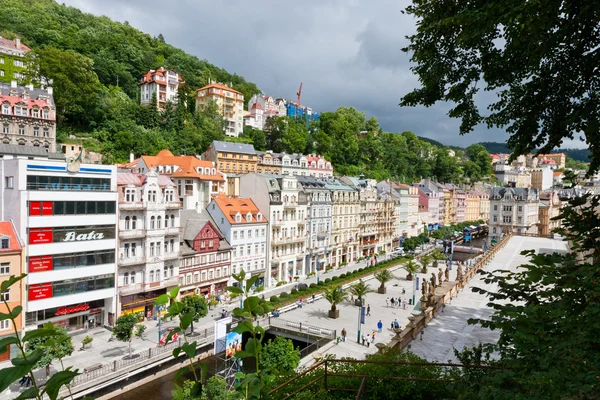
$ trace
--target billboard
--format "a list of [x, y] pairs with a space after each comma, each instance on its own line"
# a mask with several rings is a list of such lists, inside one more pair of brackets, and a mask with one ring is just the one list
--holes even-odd
[[36, 257], [29, 257], [29, 271], [30, 273], [34, 272], [49, 271], [53, 269], [53, 256], [40, 256]]
[[29, 244], [34, 244], [53, 243], [53, 232], [52, 228], [31, 228], [29, 232]]
[[51, 283], [44, 284], [40, 284], [30, 285], [28, 291], [28, 300], [31, 301], [49, 298], [53, 297], [52, 296], [52, 290], [53, 288]]
[[216, 321], [215, 326], [215, 337], [214, 354], [218, 354], [226, 352], [226, 338], [227, 334], [230, 330], [230, 328], [232, 321], [232, 317], [230, 316]]
[[235, 353], [242, 350], [242, 334], [235, 332], [229, 332], [226, 336], [226, 358], [229, 358], [235, 355]]

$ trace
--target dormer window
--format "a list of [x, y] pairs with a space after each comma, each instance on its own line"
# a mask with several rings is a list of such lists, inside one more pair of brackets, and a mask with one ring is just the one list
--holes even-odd
[[237, 222], [241, 222], [241, 214], [239, 213], [238, 212], [235, 216], [235, 221]]
[[247, 213], [246, 217], [246, 221], [249, 222], [253, 221], [252, 220], [252, 213], [248, 212], [250, 213]]
[[256, 215], [257, 221], [262, 221], [262, 215], [261, 213], [257, 213], [257, 217]]
[[10, 247], [10, 238], [8, 237], [3, 237], [0, 239], [1, 245], [1, 249], [9, 249]]
[[5, 103], [2, 107], [2, 113], [6, 115], [9, 115], [10, 113], [10, 104]]
[[48, 108], [44, 108], [43, 111], [43, 118], [46, 119], [50, 119], [50, 113]]

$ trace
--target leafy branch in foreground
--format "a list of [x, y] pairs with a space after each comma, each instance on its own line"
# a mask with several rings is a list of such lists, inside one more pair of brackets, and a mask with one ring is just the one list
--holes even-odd
[[[46, 396], [52, 400], [56, 400], [60, 391], [65, 386], [70, 394], [69, 384], [79, 374], [77, 369], [72, 370], [70, 366], [65, 368], [61, 359], [73, 351], [71, 339], [64, 331], [56, 327], [51, 323], [47, 323], [41, 328], [26, 332], [21, 339], [16, 328], [16, 320], [22, 312], [22, 306], [17, 306], [11, 309], [7, 301], [3, 299], [2, 301], [8, 313], [0, 313], [0, 321], [10, 320], [12, 326], [14, 330], [14, 335], [3, 337], [0, 341], [0, 353], [7, 351], [8, 345], [16, 345], [19, 351], [19, 355], [11, 360], [12, 366], [0, 370], [0, 392], [5, 391], [12, 384], [23, 377], [29, 375], [32, 379], [32, 386], [21, 393], [18, 399], [44, 399]], [[63, 370], [55, 373], [47, 380], [43, 388], [36, 380], [33, 371], [41, 366], [49, 365], [54, 358], [60, 359]], [[12, 275], [0, 284], [0, 291], [5, 292], [28, 275], [23, 274], [19, 276]]]

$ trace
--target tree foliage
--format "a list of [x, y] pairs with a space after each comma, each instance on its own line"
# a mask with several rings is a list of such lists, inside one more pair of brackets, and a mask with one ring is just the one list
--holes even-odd
[[295, 348], [293, 342], [285, 337], [278, 336], [273, 340], [269, 340], [263, 347], [260, 358], [261, 369], [265, 369], [267, 368], [278, 376], [293, 373], [298, 366], [301, 358], [299, 349]]
[[31, 353], [37, 349], [42, 349], [44, 355], [35, 363], [35, 368], [45, 368], [50, 366], [53, 361], [61, 359], [71, 355], [74, 350], [72, 339], [65, 328], [61, 326], [57, 326], [54, 328], [56, 332], [53, 336], [41, 336], [35, 337], [28, 341], [26, 349]]
[[[598, 2], [561, 1], [547, 0], [539, 2], [512, 0], [497, 2], [459, 1], [451, 5], [435, 0], [415, 0], [405, 11], [417, 20], [417, 32], [409, 37], [410, 43], [404, 50], [411, 53], [411, 60], [416, 64], [410, 69], [418, 75], [421, 86], [402, 97], [401, 106], [432, 105], [439, 101], [455, 103], [448, 116], [461, 119], [460, 134], [466, 134], [479, 124], [506, 128], [511, 135], [507, 145], [518, 155], [538, 151], [545, 153], [559, 147], [565, 138], [583, 137], [593, 155], [592, 170], [600, 166], [600, 77], [595, 67], [600, 63], [600, 35], [597, 28], [600, 21], [600, 6]], [[488, 107], [487, 111], [481, 110], [476, 100], [481, 88], [496, 98]]]
[[145, 329], [144, 325], [139, 325], [144, 328], [136, 328], [139, 321], [138, 315], [131, 313], [127, 313], [117, 318], [115, 325], [113, 329], [113, 335], [120, 341], [128, 343], [129, 356], [131, 356], [131, 342], [134, 336], [141, 337]]

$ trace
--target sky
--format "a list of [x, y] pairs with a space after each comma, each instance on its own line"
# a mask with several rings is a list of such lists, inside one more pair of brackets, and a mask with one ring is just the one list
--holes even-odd
[[[451, 104], [438, 103], [431, 107], [398, 107], [401, 97], [418, 86], [418, 79], [410, 70], [410, 57], [400, 50], [408, 44], [405, 36], [416, 32], [415, 19], [400, 12], [411, 2], [404, 0], [306, 0], [301, 1], [245, 0], [60, 0], [66, 4], [96, 15], [105, 15], [116, 21], [128, 21], [131, 26], [154, 36], [162, 33], [166, 42], [254, 83], [267, 95], [294, 99], [302, 81], [302, 103], [317, 112], [332, 111], [341, 106], [352, 107], [378, 119], [382, 128], [390, 132], [410, 131], [449, 145], [464, 146], [481, 141], [504, 142], [509, 136], [502, 130], [478, 126], [472, 133], [462, 136], [458, 134], [460, 121], [447, 116]], [[563, 147], [586, 147], [576, 140], [565, 143]], [[491, 96], [486, 94], [477, 99], [484, 108]]]

